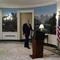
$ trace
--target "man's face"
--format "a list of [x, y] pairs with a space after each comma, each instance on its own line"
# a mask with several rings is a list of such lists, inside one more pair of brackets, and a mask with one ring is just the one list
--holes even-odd
[[27, 24], [29, 24], [29, 20], [27, 20]]

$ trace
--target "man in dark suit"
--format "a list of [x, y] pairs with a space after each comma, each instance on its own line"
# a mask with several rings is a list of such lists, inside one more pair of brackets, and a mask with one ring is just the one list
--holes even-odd
[[30, 31], [32, 30], [31, 23], [30, 25], [28, 20], [26, 24], [25, 22], [23, 25], [23, 33], [25, 36], [24, 47], [25, 47], [29, 49], [30, 49], [29, 44], [29, 39]]

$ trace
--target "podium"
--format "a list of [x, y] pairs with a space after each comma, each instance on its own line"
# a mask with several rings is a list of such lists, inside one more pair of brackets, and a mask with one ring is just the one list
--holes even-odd
[[32, 55], [30, 55], [32, 59], [33, 58], [42, 58], [43, 56], [43, 44], [45, 36], [45, 33], [41, 31], [38, 30], [36, 31], [35, 32], [32, 39]]

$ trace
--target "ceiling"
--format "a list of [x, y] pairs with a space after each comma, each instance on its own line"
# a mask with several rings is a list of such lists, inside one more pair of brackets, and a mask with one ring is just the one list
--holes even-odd
[[30, 7], [42, 5], [49, 4], [53, 4], [57, 2], [57, 0], [0, 0], [0, 7], [9, 7], [7, 6], [11, 7], [15, 7], [13, 6], [18, 7]]

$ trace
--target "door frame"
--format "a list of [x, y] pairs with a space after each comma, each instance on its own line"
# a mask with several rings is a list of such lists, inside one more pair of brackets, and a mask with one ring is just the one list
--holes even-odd
[[31, 23], [33, 30], [34, 28], [34, 10], [33, 9], [31, 10], [21, 10], [17, 12], [17, 19], [18, 17], [17, 24], [18, 22], [17, 26], [18, 36], [19, 39], [21, 39], [20, 36], [20, 30], [21, 32], [20, 28], [20, 24], [21, 22], [20, 17], [20, 13], [32, 13], [32, 25]]

